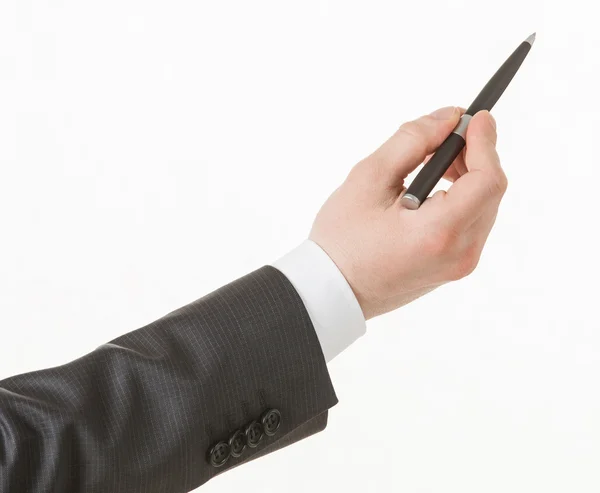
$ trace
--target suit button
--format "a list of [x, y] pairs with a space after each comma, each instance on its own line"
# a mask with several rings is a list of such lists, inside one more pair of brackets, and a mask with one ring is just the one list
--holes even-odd
[[246, 442], [249, 448], [256, 448], [261, 440], [263, 436], [263, 427], [258, 421], [254, 421], [248, 425], [245, 430]]
[[226, 463], [229, 458], [231, 454], [231, 450], [230, 446], [227, 442], [221, 441], [212, 447], [209, 453], [209, 461], [211, 465], [217, 468], [222, 466]]
[[272, 436], [276, 433], [279, 428], [281, 424], [281, 414], [279, 410], [275, 409], [268, 410], [262, 415], [261, 420], [265, 434], [268, 436]]
[[237, 430], [231, 437], [229, 440], [229, 444], [231, 452], [231, 456], [236, 458], [240, 456], [246, 447], [246, 436], [242, 430]]

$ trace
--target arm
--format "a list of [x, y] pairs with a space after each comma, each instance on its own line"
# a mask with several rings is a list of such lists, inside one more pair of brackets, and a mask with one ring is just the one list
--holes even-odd
[[[414, 212], [399, 205], [406, 177], [444, 140], [459, 120], [459, 111], [450, 107], [403, 125], [385, 144], [354, 167], [343, 184], [329, 198], [315, 220], [308, 242], [274, 265], [259, 270], [143, 328], [124, 336], [65, 366], [10, 378], [0, 382], [0, 491], [20, 492], [187, 492], [220, 473], [324, 429], [328, 411], [337, 401], [327, 372], [324, 354], [327, 362], [364, 333], [364, 320], [393, 310], [447, 282], [464, 277], [474, 270], [493, 223], [507, 183], [495, 150], [496, 128], [488, 112], [477, 113], [468, 129], [466, 154], [457, 158], [445, 177], [454, 183], [447, 192], [438, 192]], [[246, 447], [239, 457], [232, 456], [229, 441], [241, 436], [251, 441], [262, 437], [255, 447]], [[261, 433], [254, 422], [262, 417], [273, 433]]]
[[[64, 366], [8, 378], [0, 383], [0, 491], [15, 493], [27, 492], [112, 493], [188, 492], [223, 471], [324, 429], [329, 408], [337, 403], [319, 342], [301, 299], [285, 276], [268, 265], [145, 327], [125, 335]], [[281, 414], [280, 427], [268, 437], [262, 423], [247, 431], [255, 439], [262, 436], [255, 448], [246, 447], [238, 458], [230, 456], [228, 441], [238, 429], [244, 434], [248, 425], [265, 417], [277, 428], [277, 413], [264, 414], [273, 408]], [[224, 444], [211, 454], [211, 449], [218, 443]]]

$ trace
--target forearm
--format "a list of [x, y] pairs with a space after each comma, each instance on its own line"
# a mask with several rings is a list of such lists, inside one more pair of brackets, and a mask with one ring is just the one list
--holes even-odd
[[[320, 345], [302, 301], [285, 276], [272, 267], [264, 267], [149, 325], [118, 338], [87, 355], [64, 366], [9, 378], [0, 383], [0, 461], [0, 491], [43, 493], [53, 491], [86, 492], [187, 492], [219, 473], [293, 441], [318, 431], [325, 426], [327, 410], [337, 402], [328, 374]], [[235, 431], [260, 418], [264, 410], [276, 408], [282, 415], [281, 426], [273, 436], [263, 435], [256, 448], [246, 447], [239, 458], [231, 457], [220, 467], [212, 466], [209, 452], [215, 443], [228, 440]]]

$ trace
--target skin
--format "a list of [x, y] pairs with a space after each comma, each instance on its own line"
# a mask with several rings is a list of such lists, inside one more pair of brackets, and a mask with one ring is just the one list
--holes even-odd
[[476, 267], [486, 241], [495, 221], [499, 205], [507, 187], [507, 180], [496, 151], [496, 123], [487, 110], [477, 113], [470, 122], [466, 137], [466, 148], [444, 175], [452, 184], [448, 191], [439, 191], [425, 201], [418, 210], [409, 210], [400, 205], [400, 197], [405, 191], [405, 178], [429, 157], [453, 130], [464, 110], [457, 107], [446, 107], [403, 125], [377, 150], [354, 166], [345, 180], [323, 205], [314, 222], [309, 237], [323, 249], [336, 264], [352, 288], [367, 320], [396, 309], [422, 296], [443, 284], [468, 276]]

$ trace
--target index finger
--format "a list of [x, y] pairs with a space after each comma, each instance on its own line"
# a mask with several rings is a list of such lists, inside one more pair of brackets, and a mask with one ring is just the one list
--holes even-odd
[[450, 220], [462, 223], [466, 227], [473, 223], [482, 213], [492, 207], [497, 208], [507, 188], [507, 179], [501, 166], [499, 157], [496, 150], [496, 132], [495, 121], [487, 111], [478, 112], [472, 119], [467, 130], [465, 162], [468, 171], [454, 182], [447, 192], [446, 197], [446, 208], [451, 216]]

